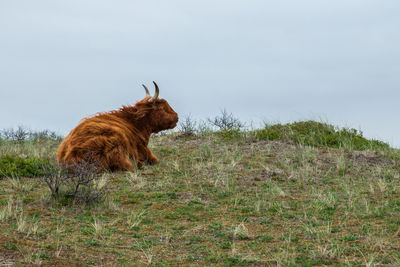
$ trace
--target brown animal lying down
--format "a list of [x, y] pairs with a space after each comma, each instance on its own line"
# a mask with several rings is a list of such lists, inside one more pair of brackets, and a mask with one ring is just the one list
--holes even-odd
[[159, 90], [158, 85], [154, 82], [155, 88], [155, 95], [151, 96], [146, 86], [143, 85], [146, 91], [146, 97], [132, 106], [124, 106], [118, 110], [98, 114], [92, 117], [86, 118], [81, 121], [77, 127], [73, 129], [63, 141], [59, 147], [57, 155], [59, 163], [72, 171], [81, 163], [86, 163], [95, 164], [100, 171], [104, 170], [119, 171], [134, 171], [132, 161], [136, 162], [138, 168], [142, 167], [144, 163], [153, 164], [158, 162], [158, 159], [148, 147], [149, 140], [152, 133], [156, 133], [167, 129], [171, 129], [175, 127], [178, 121], [178, 115], [170, 106], [166, 100], [158, 98]]

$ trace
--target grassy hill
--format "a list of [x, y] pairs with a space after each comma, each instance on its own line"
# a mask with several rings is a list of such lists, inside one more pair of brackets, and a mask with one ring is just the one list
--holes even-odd
[[[13, 171], [27, 168], [24, 164], [38, 170], [54, 156], [60, 140], [56, 138], [0, 141], [0, 177], [0, 189], [0, 264], [39, 264], [51, 266], [95, 265], [110, 266], [149, 265], [156, 266], [199, 265], [214, 266], [261, 266], [368, 265], [400, 265], [400, 151], [391, 148], [383, 142], [365, 139], [358, 131], [338, 128], [327, 124], [312, 122], [301, 122], [285, 125], [267, 125], [264, 129], [245, 131], [236, 126], [216, 131], [194, 129], [194, 125], [185, 124], [182, 132], [152, 137], [151, 148], [160, 159], [160, 163], [131, 173], [105, 173], [99, 177], [105, 188], [104, 199], [90, 205], [53, 198], [47, 185], [41, 177], [22, 177]], [[11, 174], [4, 175], [6, 167]]]

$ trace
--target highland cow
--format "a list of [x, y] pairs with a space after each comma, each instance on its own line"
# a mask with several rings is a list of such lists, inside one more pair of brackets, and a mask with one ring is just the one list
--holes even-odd
[[63, 141], [59, 147], [57, 155], [59, 163], [71, 170], [75, 168], [81, 163], [88, 163], [96, 164], [99, 170], [122, 171], [134, 171], [134, 161], [139, 169], [145, 164], [153, 164], [159, 161], [157, 157], [148, 147], [149, 140], [152, 133], [156, 133], [165, 130], [174, 128], [178, 121], [178, 115], [170, 106], [166, 100], [158, 98], [159, 94], [159, 89], [157, 84], [153, 82], [155, 86], [155, 92], [154, 96], [150, 96], [149, 90], [143, 85], [146, 91], [146, 97], [132, 106], [123, 106], [120, 109], [104, 113], [99, 113], [95, 116], [83, 119], [68, 135]]

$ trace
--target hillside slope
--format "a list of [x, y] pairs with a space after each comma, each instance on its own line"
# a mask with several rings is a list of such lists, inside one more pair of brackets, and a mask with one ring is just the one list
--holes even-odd
[[[49, 266], [92, 265], [114, 266], [139, 265], [170, 266], [185, 265], [259, 266], [294, 265], [371, 264], [400, 265], [400, 151], [389, 148], [359, 151], [351, 149], [309, 146], [290, 141], [261, 139], [258, 132], [211, 132], [206, 134], [191, 136], [172, 134], [153, 137], [151, 147], [160, 160], [160, 164], [146, 167], [133, 173], [120, 173], [102, 174], [107, 181], [105, 199], [99, 203], [88, 206], [53, 200], [46, 184], [39, 178], [1, 178], [0, 183], [0, 264], [8, 263], [41, 264]], [[54, 155], [58, 140], [54, 143], [21, 145], [13, 151], [28, 157]], [[0, 156], [10, 153], [13, 147], [3, 144], [0, 148]]]

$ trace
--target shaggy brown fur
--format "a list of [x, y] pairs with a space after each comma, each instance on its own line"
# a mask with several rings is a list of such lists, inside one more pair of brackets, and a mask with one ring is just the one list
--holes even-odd
[[78, 126], [72, 130], [59, 147], [57, 155], [59, 163], [73, 170], [80, 162], [85, 162], [89, 161], [98, 165], [99, 170], [124, 171], [134, 171], [132, 161], [136, 162], [139, 169], [146, 163], [152, 164], [158, 162], [158, 159], [148, 147], [149, 140], [152, 133], [156, 133], [163, 130], [174, 128], [178, 121], [178, 115], [169, 105], [166, 100], [156, 98], [153, 102], [149, 102], [150, 96], [148, 95], [142, 100], [138, 102], [133, 106], [124, 106], [118, 110], [105, 113], [99, 113], [98, 115], [82, 120]]

